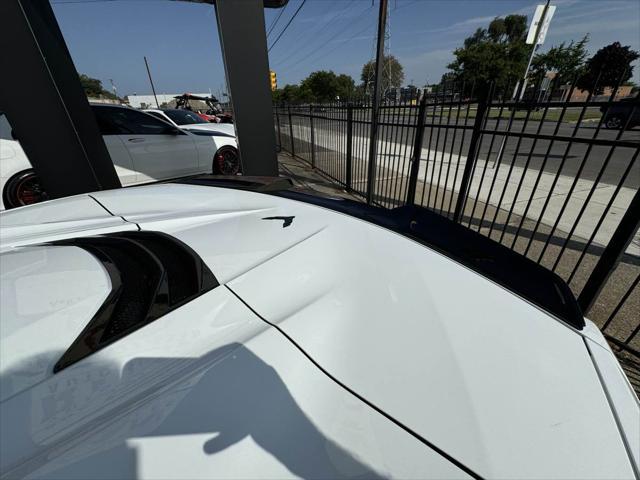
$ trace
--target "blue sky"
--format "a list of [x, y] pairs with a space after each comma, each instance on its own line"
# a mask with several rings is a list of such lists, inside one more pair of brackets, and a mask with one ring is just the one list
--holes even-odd
[[[214, 11], [211, 5], [162, 0], [52, 0], [53, 7], [78, 71], [100, 79], [106, 87], [112, 78], [121, 95], [150, 92], [143, 60], [144, 54], [149, 58], [157, 92], [224, 92], [224, 73]], [[298, 82], [313, 71], [322, 69], [349, 74], [358, 82], [362, 65], [373, 57], [378, 5], [370, 0], [309, 0], [269, 54], [271, 68], [277, 72], [279, 85]], [[530, 0], [389, 0], [389, 50], [404, 66], [406, 83], [422, 84], [437, 82], [451, 60], [453, 50], [478, 27], [486, 26], [494, 17], [515, 13], [531, 16], [538, 2]], [[578, 40], [586, 33], [590, 33], [589, 49], [592, 53], [615, 40], [640, 51], [640, 0], [554, 0], [557, 9], [542, 51], [563, 41]], [[269, 37], [270, 46], [303, 0], [291, 0]], [[273, 23], [280, 10], [265, 10], [265, 24], [268, 29]], [[635, 66], [634, 80], [640, 83], [640, 66]]]

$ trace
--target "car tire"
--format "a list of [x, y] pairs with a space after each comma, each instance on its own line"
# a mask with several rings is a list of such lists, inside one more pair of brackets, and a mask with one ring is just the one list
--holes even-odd
[[235, 175], [241, 172], [241, 164], [239, 154], [237, 149], [231, 146], [224, 146], [219, 149], [214, 156], [212, 172], [216, 175]]
[[8, 209], [38, 203], [47, 200], [48, 196], [42, 187], [40, 182], [37, 176], [33, 170], [26, 170], [16, 174], [9, 179], [6, 184], [3, 193], [3, 200], [5, 208]]
[[605, 122], [605, 126], [609, 129], [619, 129], [623, 128], [625, 121], [624, 117], [623, 117], [619, 115], [611, 115], [606, 118]]

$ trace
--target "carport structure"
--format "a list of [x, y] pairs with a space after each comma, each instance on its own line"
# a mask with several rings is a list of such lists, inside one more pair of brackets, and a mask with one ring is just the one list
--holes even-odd
[[[3, 74], [0, 78], [0, 108], [10, 119], [13, 131], [51, 198], [121, 187], [120, 183], [90, 107], [49, 1], [5, 0], [0, 3], [0, 47]], [[275, 177], [278, 173], [272, 111], [264, 15], [263, 8], [282, 8], [288, 0], [246, 0], [239, 2], [232, 0], [178, 0], [212, 4], [215, 8], [228, 86], [234, 105], [235, 126], [245, 174]], [[33, 129], [33, 115], [35, 111], [46, 112], [47, 128]], [[40, 94], [22, 97], [20, 93], [25, 87]]]

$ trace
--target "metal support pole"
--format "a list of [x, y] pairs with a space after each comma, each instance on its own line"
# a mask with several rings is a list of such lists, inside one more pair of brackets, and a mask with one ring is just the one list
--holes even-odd
[[424, 136], [424, 129], [427, 97], [426, 92], [423, 95], [419, 105], [415, 136], [414, 140], [413, 153], [411, 163], [410, 177], [407, 194], [406, 205], [412, 205], [415, 203], [415, 196], [417, 184], [417, 180], [421, 158], [422, 148]]
[[467, 157], [456, 204], [453, 220], [459, 223], [463, 213], [463, 209], [471, 182], [471, 178], [475, 167], [476, 159], [478, 152], [478, 143], [481, 136], [481, 132], [488, 103], [491, 93], [489, 92], [479, 99], [479, 100]]
[[584, 313], [587, 313], [598, 297], [600, 292], [605, 285], [609, 277], [640, 227], [640, 189], [635, 194], [623, 217], [587, 281], [578, 298], [578, 302]]
[[231, 99], [233, 100], [234, 122], [244, 174], [262, 176], [278, 176], [278, 168], [275, 142], [272, 99], [268, 61], [264, 14], [264, 4], [262, 0], [216, 0], [215, 7], [227, 82]]
[[309, 107], [310, 130], [311, 152], [311, 158], [312, 168], [316, 168], [315, 155], [315, 134], [314, 130], [313, 111], [313, 107], [311, 104]]
[[160, 108], [157, 97], [150, 70], [146, 56], [144, 56], [144, 60], [149, 79], [154, 97], [156, 105], [158, 109]]
[[346, 137], [347, 135], [346, 143], [346, 185], [349, 192], [352, 188], [352, 140], [353, 118], [353, 107], [350, 102], [347, 106], [347, 122]]
[[291, 146], [291, 150], [290, 152], [293, 157], [295, 157], [295, 148], [294, 144], [293, 127], [291, 108], [289, 104], [288, 107], [289, 126], [290, 134]]
[[[56, 198], [99, 190], [120, 187], [120, 182], [81, 83], [49, 2], [20, 0], [1, 0], [0, 5], [0, 49], [3, 69], [0, 78], [0, 108], [5, 114], [23, 149], [50, 198]], [[34, 128], [33, 112], [46, 112], [46, 128]], [[29, 93], [21, 95], [26, 86]]]
[[386, 23], [387, 7], [387, 0], [380, 0], [377, 37], [376, 66], [376, 73], [374, 79], [374, 87], [371, 112], [371, 128], [369, 150], [368, 178], [367, 179], [367, 193], [366, 197], [368, 205], [372, 203], [375, 183], [377, 148], [378, 120], [379, 113], [380, 91], [382, 84], [382, 73], [384, 60], [383, 56], [384, 52], [384, 40]]

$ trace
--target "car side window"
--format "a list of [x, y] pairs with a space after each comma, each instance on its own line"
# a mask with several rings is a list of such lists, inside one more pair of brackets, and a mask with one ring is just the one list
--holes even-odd
[[148, 111], [144, 113], [146, 113], [161, 120], [165, 122], [167, 122], [167, 121], [163, 116], [162, 114], [157, 112], [152, 111]]
[[117, 126], [112, 122], [110, 117], [106, 108], [94, 107], [92, 109], [96, 118], [97, 123], [101, 134], [104, 135], [116, 135], [121, 133]]
[[0, 112], [0, 138], [7, 140], [14, 140], [12, 133], [11, 127], [4, 113]]
[[[102, 119], [101, 132], [104, 126], [106, 131], [113, 132], [116, 134], [156, 135], [166, 134], [169, 127], [166, 123], [158, 120], [150, 115], [127, 108], [108, 107], [102, 108], [99, 107], [94, 109], [98, 118], [99, 126]], [[105, 134], [114, 134], [112, 133], [102, 133]]]

